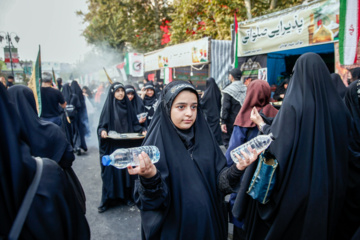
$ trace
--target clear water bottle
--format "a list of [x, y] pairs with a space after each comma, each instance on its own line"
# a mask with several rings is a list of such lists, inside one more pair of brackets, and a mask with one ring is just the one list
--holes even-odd
[[236, 152], [241, 158], [245, 159], [241, 153], [241, 151], [242, 151], [248, 155], [249, 157], [253, 157], [253, 155], [248, 149], [249, 146], [257, 151], [258, 154], [268, 148], [271, 143], [274, 139], [272, 133], [268, 134], [270, 135], [260, 135], [241, 145], [230, 152], [230, 155], [232, 159], [235, 163], [238, 163], [238, 159], [235, 155]]
[[142, 112], [144, 113], [137, 114], [137, 119], [140, 120], [142, 118], [147, 117], [148, 113], [149, 112]]
[[116, 150], [110, 155], [104, 155], [102, 158], [102, 165], [107, 166], [111, 165], [119, 169], [123, 169], [130, 165], [131, 166], [138, 166], [139, 164], [139, 160], [138, 155], [142, 152], [143, 152], [147, 153], [152, 162], [153, 163], [154, 163], [158, 162], [160, 158], [160, 154], [159, 149], [155, 146], [140, 146], [142, 147], [130, 148], [121, 148]]

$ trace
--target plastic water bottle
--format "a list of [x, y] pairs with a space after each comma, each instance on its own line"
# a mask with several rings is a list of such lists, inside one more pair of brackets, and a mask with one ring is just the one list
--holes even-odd
[[268, 148], [271, 143], [274, 139], [272, 133], [268, 134], [270, 135], [260, 135], [241, 145], [230, 152], [230, 155], [232, 159], [235, 163], [238, 163], [238, 160], [234, 153], [236, 153], [242, 158], [244, 159], [244, 157], [241, 153], [241, 151], [242, 151], [247, 154], [250, 158], [254, 156], [253, 155], [248, 149], [249, 146], [257, 151], [258, 154]]
[[160, 158], [160, 154], [159, 149], [155, 146], [140, 146], [142, 147], [130, 148], [121, 148], [116, 150], [110, 155], [104, 155], [102, 158], [102, 165], [107, 166], [111, 165], [119, 169], [123, 169], [130, 165], [131, 166], [138, 166], [139, 164], [139, 160], [138, 155], [142, 152], [143, 152], [147, 153], [152, 162], [153, 163], [154, 163], [158, 162]]
[[140, 120], [142, 118], [147, 117], [148, 113], [149, 112], [142, 112], [144, 113], [137, 114], [137, 119]]

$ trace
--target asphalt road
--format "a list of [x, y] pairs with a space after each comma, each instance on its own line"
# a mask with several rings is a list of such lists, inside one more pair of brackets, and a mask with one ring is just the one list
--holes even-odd
[[[99, 214], [97, 208], [100, 202], [102, 182], [100, 174], [99, 152], [97, 146], [97, 140], [92, 139], [90, 142], [88, 138], [88, 145], [89, 149], [88, 152], [84, 153], [80, 156], [77, 156], [73, 164], [73, 168], [77, 175], [82, 185], [86, 195], [86, 206], [87, 208], [86, 217], [90, 226], [91, 234], [91, 239], [124, 240], [136, 240], [141, 239], [140, 222], [140, 212], [136, 206], [130, 207], [126, 205], [118, 205], [109, 209], [105, 212]], [[232, 228], [229, 224], [229, 232], [232, 233]]]

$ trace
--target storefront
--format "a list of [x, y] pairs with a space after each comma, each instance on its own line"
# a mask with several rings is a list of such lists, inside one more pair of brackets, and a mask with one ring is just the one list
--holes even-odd
[[338, 0], [330, 0], [328, 1], [318, 1], [298, 6], [247, 21], [239, 23], [238, 44], [238, 50], [237, 54], [240, 68], [243, 72], [243, 76], [267, 80], [270, 85], [279, 85], [285, 77], [291, 75], [293, 67], [298, 57], [302, 54], [308, 52], [314, 52], [319, 54], [323, 59], [328, 67], [330, 72], [338, 72], [338, 56], [339, 22], [339, 6], [340, 4]]

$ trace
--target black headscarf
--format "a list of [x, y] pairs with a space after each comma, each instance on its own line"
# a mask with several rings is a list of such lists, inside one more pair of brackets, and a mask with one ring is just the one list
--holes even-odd
[[356, 67], [358, 68], [354, 68], [350, 70], [352, 76], [351, 81], [352, 82], [353, 82], [360, 79], [360, 67]]
[[214, 78], [209, 78], [206, 82], [206, 89], [200, 101], [200, 104], [203, 111], [206, 117], [206, 119], [218, 143], [221, 144], [222, 142], [220, 124], [219, 125], [220, 120], [221, 98], [221, 93], [216, 83]]
[[157, 100], [157, 98], [155, 92], [155, 88], [152, 82], [149, 82], [144, 85], [145, 90], [146, 89], [150, 89], [154, 90], [154, 93], [152, 97], [150, 97], [146, 95], [145, 94], [144, 101], [144, 105], [147, 106], [152, 106]]
[[344, 98], [345, 94], [347, 90], [347, 89], [341, 78], [339, 74], [335, 73], [332, 73], [331, 76], [331, 78], [334, 84], [337, 91], [341, 98]]
[[[74, 193], [62, 169], [53, 160], [43, 159], [43, 170], [40, 182], [20, 235], [19, 239], [90, 239], [90, 230], [86, 219], [79, 206]], [[7, 236], [13, 223], [28, 188], [33, 179], [36, 169], [36, 165], [35, 161], [31, 156], [29, 147], [26, 144], [27, 140], [24, 132], [22, 132], [20, 125], [21, 121], [8, 100], [6, 90], [1, 84], [0, 89], [0, 111], [2, 122], [0, 129], [1, 138], [0, 165], [0, 236]]]
[[338, 208], [344, 203], [348, 158], [349, 131], [350, 117], [344, 105], [333, 84], [330, 84], [331, 79], [329, 71], [324, 62], [319, 55], [312, 53], [307, 53], [298, 58], [294, 68], [294, 72], [281, 108], [269, 129], [273, 134], [275, 138], [269, 149], [275, 156], [279, 163], [276, 182], [270, 202], [263, 205], [251, 199], [246, 193], [257, 163], [252, 164], [245, 170], [240, 189], [232, 213], [239, 219], [245, 219], [246, 230], [250, 239], [332, 239], [341, 208]]
[[[108, 92], [108, 95], [103, 107], [99, 122], [98, 131], [99, 136], [102, 130], [106, 130], [107, 132], [111, 130], [115, 131], [119, 133], [123, 133], [140, 132], [142, 129], [137, 119], [136, 115], [128, 98], [126, 95], [124, 85], [118, 82], [114, 82], [111, 86]], [[123, 88], [125, 96], [122, 100], [117, 100], [114, 95], [118, 88]]]
[[29, 139], [29, 144], [32, 156], [39, 156], [49, 158], [58, 162], [59, 162], [64, 153], [68, 143], [65, 136], [60, 127], [50, 122], [41, 120], [40, 119], [37, 114], [36, 105], [34, 95], [31, 89], [25, 86], [21, 85], [16, 85], [9, 89], [8, 91], [10, 99], [13, 103], [22, 121], [26, 126], [24, 130]]
[[138, 114], [142, 113], [146, 111], [144, 105], [144, 104], [142, 100], [138, 95], [135, 90], [135, 88], [131, 85], [126, 85], [125, 87], [126, 91], [126, 95], [128, 93], [133, 93], [134, 95], [134, 97], [132, 101], [131, 102], [132, 105], [134, 110], [135, 110], [136, 114]]
[[[142, 223], [142, 229], [146, 239], [167, 239], [226, 239], [227, 225], [222, 206], [223, 196], [218, 192], [217, 179], [220, 172], [226, 165], [226, 160], [212, 134], [199, 107], [197, 117], [193, 127], [194, 135], [182, 132], [189, 139], [194, 139], [191, 155], [183, 139], [183, 138], [170, 119], [170, 110], [171, 104], [177, 95], [184, 90], [192, 91], [197, 96], [194, 86], [184, 81], [173, 81], [163, 90], [160, 104], [156, 111], [154, 118], [143, 145], [154, 145], [158, 147], [161, 153], [159, 162], [155, 164], [166, 184], [170, 195], [170, 202], [165, 202], [159, 208], [141, 211]], [[140, 200], [136, 189], [135, 194], [139, 206], [145, 203]]]
[[71, 88], [69, 84], [65, 84], [62, 89], [62, 93], [64, 97], [64, 98], [68, 105], [70, 104], [76, 107], [76, 109], [82, 108], [81, 107], [81, 103], [77, 95], [73, 93]]
[[77, 81], [72, 81], [70, 87], [71, 85], [71, 90], [73, 94], [77, 95], [81, 103], [82, 108], [86, 108], [85, 102], [85, 98], [84, 97], [81, 89]]

